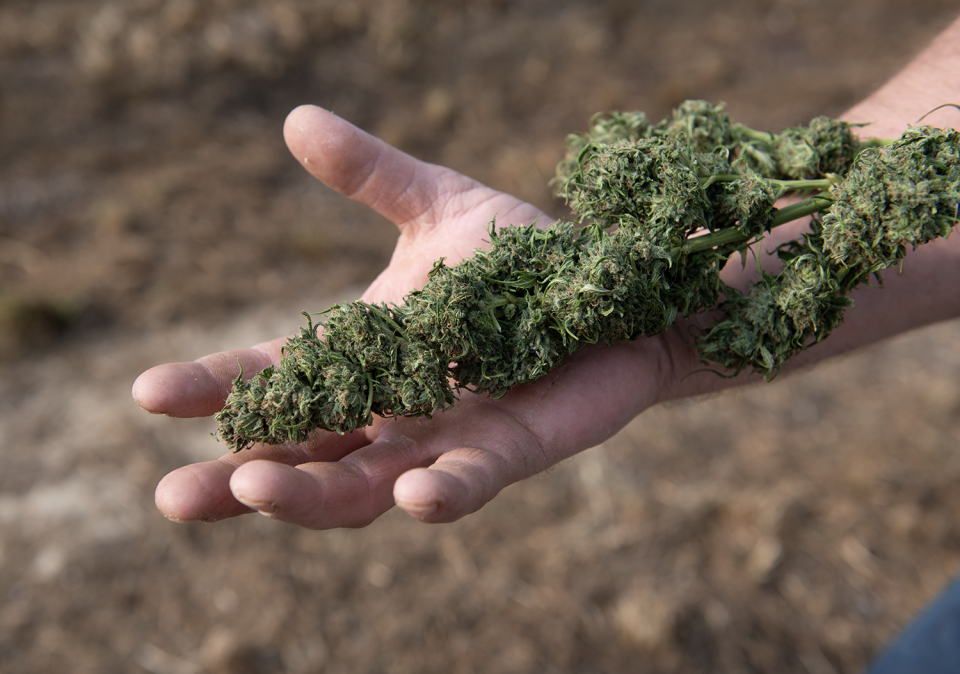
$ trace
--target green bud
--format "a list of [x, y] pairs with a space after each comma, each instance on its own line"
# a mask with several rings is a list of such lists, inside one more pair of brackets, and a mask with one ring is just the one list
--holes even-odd
[[[237, 451], [254, 443], [303, 442], [318, 428], [346, 434], [371, 423], [375, 416], [428, 416], [452, 406], [460, 390], [500, 396], [516, 386], [536, 381], [585, 344], [634, 339], [667, 330], [678, 317], [719, 308], [719, 320], [696, 339], [702, 361], [731, 375], [748, 369], [772, 378], [798, 353], [827, 337], [842, 321], [850, 290], [900, 260], [909, 249], [950, 233], [958, 218], [960, 180], [958, 132], [923, 127], [912, 129], [890, 147], [863, 149], [844, 122], [817, 117], [810, 125], [770, 134], [731, 123], [723, 106], [690, 100], [655, 126], [641, 113], [612, 113], [594, 118], [588, 133], [568, 136], [568, 154], [558, 167], [554, 187], [573, 209], [573, 219], [542, 228], [534, 224], [489, 229], [490, 247], [451, 267], [437, 260], [424, 287], [407, 295], [400, 306], [347, 302], [326, 312], [322, 339], [312, 321], [285, 347], [283, 361], [245, 382], [239, 376], [218, 418], [218, 437]], [[749, 254], [748, 249], [776, 225], [813, 215], [810, 233], [777, 249], [782, 268], [743, 292], [724, 286], [719, 272], [735, 253]], [[809, 197], [778, 210], [774, 203], [790, 190]]]

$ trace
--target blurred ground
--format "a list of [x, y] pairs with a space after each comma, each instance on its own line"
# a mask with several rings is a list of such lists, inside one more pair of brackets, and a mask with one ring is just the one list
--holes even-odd
[[771, 385], [650, 411], [609, 442], [505, 493], [482, 511], [451, 526], [425, 526], [394, 512], [361, 531], [304, 532], [253, 516], [211, 525], [173, 525], [152, 508], [153, 487], [167, 470], [219, 453], [210, 422], [151, 418], [129, 401], [129, 384], [150, 365], [248, 344], [293, 330], [303, 309], [316, 310], [354, 294], [386, 264], [395, 236], [392, 226], [313, 183], [282, 146], [282, 119], [297, 103], [319, 103], [422, 158], [447, 164], [559, 214], [546, 187], [567, 132], [581, 130], [597, 109], [641, 109], [658, 119], [686, 97], [724, 100], [735, 119], [773, 129], [842, 111], [883, 82], [957, 13], [949, 0], [617, 1], [476, 0], [464, 4], [410, 0], [245, 2], [241, 0], [5, 1], [0, 10], [0, 409], [0, 672], [208, 672], [856, 672], [960, 568], [960, 324], [939, 325]]

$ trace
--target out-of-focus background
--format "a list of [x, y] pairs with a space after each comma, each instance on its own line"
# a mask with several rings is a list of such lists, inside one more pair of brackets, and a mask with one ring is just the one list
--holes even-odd
[[386, 263], [396, 236], [392, 225], [313, 182], [282, 145], [282, 119], [297, 103], [318, 103], [417, 156], [445, 164], [560, 214], [546, 186], [569, 132], [583, 130], [596, 110], [641, 109], [657, 120], [686, 97], [725, 101], [735, 119], [771, 130], [842, 112], [893, 74], [958, 12], [953, 0], [733, 0], [472, 0], [273, 0], [5, 0], [0, 8], [0, 670], [6, 674], [52, 672], [248, 673], [613, 672], [859, 672], [899, 628], [960, 569], [960, 324], [938, 325], [759, 388], [653, 409], [607, 443], [507, 491], [478, 513], [450, 526], [427, 526], [393, 511], [366, 529], [312, 533], [252, 516], [210, 525], [175, 525], [153, 509], [153, 486], [171, 468], [221, 454], [210, 420], [157, 419], [138, 410], [128, 396], [132, 380], [148, 366], [247, 345], [295, 330], [302, 309], [319, 310], [356, 294]]

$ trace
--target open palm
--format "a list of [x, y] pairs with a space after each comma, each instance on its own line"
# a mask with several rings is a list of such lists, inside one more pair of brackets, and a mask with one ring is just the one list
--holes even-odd
[[[524, 479], [611, 436], [638, 413], [656, 402], [695, 361], [692, 348], [679, 330], [655, 338], [585, 348], [537, 383], [515, 389], [500, 400], [464, 394], [453, 409], [429, 419], [377, 419], [373, 425], [345, 436], [322, 432], [300, 445], [260, 446], [208, 462], [185, 466], [164, 477], [157, 489], [156, 502], [165, 516], [178, 521], [212, 521], [253, 511], [313, 529], [367, 525], [395, 504], [423, 521], [447, 522], [477, 510], [509, 484]], [[485, 244], [488, 223], [517, 224], [551, 220], [537, 208], [445, 168], [416, 160], [322, 109], [306, 105], [290, 113], [284, 132], [290, 150], [315, 177], [334, 189], [375, 210], [397, 224], [401, 234], [389, 266], [363, 294], [364, 301], [398, 302], [411, 290], [423, 285], [435, 260], [443, 256], [452, 265]], [[134, 399], [147, 411], [178, 417], [208, 416], [220, 410], [240, 367], [252, 373], [280, 360], [284, 337], [246, 349], [209, 355], [194, 362], [162, 365], [143, 373], [134, 385]]]

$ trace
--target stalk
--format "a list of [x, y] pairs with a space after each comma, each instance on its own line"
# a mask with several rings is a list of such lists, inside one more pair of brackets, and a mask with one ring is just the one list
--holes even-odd
[[[755, 236], [738, 229], [727, 229], [702, 235], [688, 239], [682, 246], [671, 249], [671, 257], [676, 258], [682, 255], [690, 255], [703, 252], [707, 250], [732, 247], [737, 250], [756, 240]], [[810, 216], [828, 209], [834, 203], [832, 198], [821, 195], [817, 195], [777, 210], [768, 225], [768, 230], [772, 230], [778, 227], [805, 217]], [[772, 183], [785, 183], [792, 182], [801, 183], [814, 181], [768, 181]], [[830, 186], [831, 181], [816, 181], [826, 183]]]

